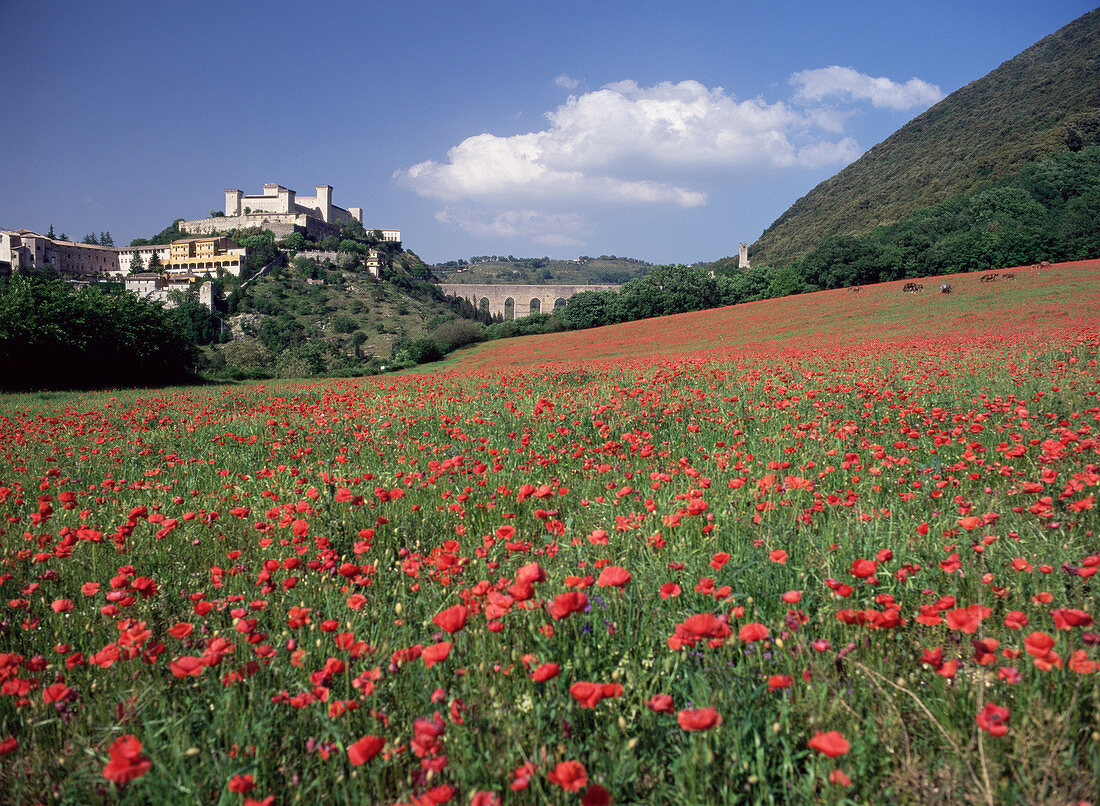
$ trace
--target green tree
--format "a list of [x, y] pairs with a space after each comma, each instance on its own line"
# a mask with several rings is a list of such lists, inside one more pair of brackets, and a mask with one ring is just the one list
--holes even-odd
[[117, 287], [76, 289], [62, 281], [19, 274], [0, 284], [0, 387], [9, 390], [43, 388], [87, 388], [133, 385], [155, 385], [188, 379], [197, 359], [196, 345], [174, 329], [161, 304], [137, 297]]
[[279, 247], [284, 250], [291, 251], [299, 251], [305, 248], [307, 242], [305, 236], [301, 233], [296, 231], [289, 234], [279, 242]]
[[248, 372], [266, 368], [270, 360], [269, 353], [263, 345], [255, 339], [246, 337], [232, 340], [221, 348], [224, 356], [226, 365], [241, 372]]
[[163, 265], [157, 250], [153, 250], [149, 259], [147, 270], [150, 272], [161, 273], [163, 269]]
[[129, 274], [134, 274], [143, 273], [145, 270], [145, 266], [139, 254], [136, 250], [131, 259], [129, 266]]

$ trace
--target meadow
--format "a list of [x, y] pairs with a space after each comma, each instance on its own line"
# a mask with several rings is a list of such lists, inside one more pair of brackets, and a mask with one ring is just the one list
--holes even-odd
[[975, 275], [952, 278], [956, 294], [901, 295], [899, 284], [829, 292], [593, 330], [490, 343], [458, 355], [436, 374], [219, 387], [3, 396], [0, 412], [0, 801], [16, 803], [428, 804], [627, 803], [1080, 803], [1100, 798], [1100, 643], [1095, 576], [1100, 568], [1096, 490], [1100, 477], [1098, 263], [1020, 270], [1015, 281], [979, 285]]

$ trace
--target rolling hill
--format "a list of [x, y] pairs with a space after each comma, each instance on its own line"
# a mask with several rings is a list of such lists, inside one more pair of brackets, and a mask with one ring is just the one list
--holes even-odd
[[755, 241], [750, 252], [754, 264], [788, 265], [828, 235], [863, 235], [876, 227], [904, 219], [917, 211], [961, 194], [972, 193], [1032, 163], [1066, 149], [1075, 151], [1100, 142], [1100, 15], [1099, 8], [1063, 27], [980, 79], [952, 93], [793, 204]]
[[[850, 350], [875, 350], [889, 342], [926, 339], [942, 344], [950, 340], [970, 341], [1010, 334], [1039, 342], [1052, 332], [1080, 332], [1084, 326], [1100, 327], [1095, 302], [1100, 296], [1100, 259], [1013, 270], [1015, 277], [983, 283], [979, 275], [965, 274], [927, 278], [922, 293], [903, 293], [904, 280], [867, 286], [858, 294], [843, 288], [582, 330], [487, 342], [453, 354], [444, 363], [431, 366], [469, 371], [504, 372], [534, 365], [556, 366], [568, 371], [588, 361], [626, 363], [635, 359], [723, 352], [738, 355], [798, 350], [837, 353]], [[938, 293], [939, 283], [952, 284], [953, 294]]]

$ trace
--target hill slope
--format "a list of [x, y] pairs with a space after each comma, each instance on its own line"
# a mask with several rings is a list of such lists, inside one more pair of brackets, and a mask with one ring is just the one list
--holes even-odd
[[795, 203], [766, 230], [752, 247], [753, 262], [779, 266], [791, 262], [827, 235], [865, 234], [875, 227], [903, 219], [915, 211], [959, 194], [972, 192], [1033, 161], [1062, 150], [1100, 142], [1100, 8], [1085, 15], [1042, 40], [982, 78], [954, 92]]
[[[1094, 300], [1100, 297], [1100, 259], [1015, 270], [1015, 278], [983, 283], [975, 273], [925, 279], [923, 294], [902, 293], [903, 280], [866, 287], [858, 294], [844, 288], [583, 330], [489, 342], [454, 354], [445, 363], [431, 366], [464, 370], [498, 372], [531, 365], [557, 365], [566, 370], [586, 361], [627, 362], [634, 358], [717, 351], [741, 354], [804, 348], [819, 353], [862, 345], [868, 349], [898, 339], [969, 340], [1007, 334], [1039, 340], [1050, 331], [1076, 332], [1100, 326]], [[938, 294], [938, 283], [952, 283], [954, 293]]]

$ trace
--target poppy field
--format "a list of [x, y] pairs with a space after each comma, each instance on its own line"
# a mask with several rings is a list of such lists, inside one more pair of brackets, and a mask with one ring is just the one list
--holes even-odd
[[562, 335], [577, 353], [555, 363], [515, 359], [533, 341], [518, 340], [470, 354], [462, 368], [432, 374], [204, 388], [3, 396], [0, 409], [0, 801], [18, 803], [443, 804], [1095, 802], [1100, 771], [1100, 630], [1098, 618], [1100, 435], [1099, 329], [1078, 282], [1036, 279], [997, 293], [995, 316], [947, 331], [923, 301], [908, 319], [864, 299], [862, 317], [895, 316], [874, 340], [841, 337], [832, 329], [858, 294], [811, 295], [802, 301], [824, 325], [779, 338], [775, 306], [748, 313], [754, 347], [729, 344], [717, 328], [657, 351], [611, 328]]

